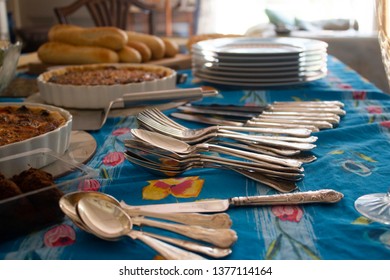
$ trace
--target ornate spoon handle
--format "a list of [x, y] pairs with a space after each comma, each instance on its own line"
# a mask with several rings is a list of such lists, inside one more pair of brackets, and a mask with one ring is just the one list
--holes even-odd
[[183, 248], [191, 251], [204, 254], [211, 257], [217, 258], [221, 258], [227, 256], [233, 251], [229, 248], [222, 248], [211, 246], [206, 245], [194, 242], [187, 240], [183, 240], [155, 234], [148, 232], [143, 231], [143, 234], [146, 235], [150, 236], [154, 238]]
[[229, 199], [230, 205], [240, 206], [245, 205], [249, 206], [258, 205], [270, 205], [291, 204], [320, 203], [334, 203], [339, 201], [343, 198], [343, 194], [339, 192], [329, 189], [324, 189], [317, 191], [300, 192], [292, 193], [261, 196], [241, 197], [234, 197]]
[[149, 226], [157, 228], [163, 229], [183, 235], [194, 239], [204, 241], [212, 244], [222, 248], [227, 248], [231, 246], [237, 240], [237, 236], [235, 231], [230, 229], [217, 229], [205, 228], [198, 226], [185, 225], [169, 223], [161, 222], [138, 217], [132, 217], [133, 223], [139, 226]]
[[169, 260], [203, 260], [206, 259], [199, 255], [180, 248], [176, 247], [154, 238], [143, 233], [139, 231], [130, 231], [127, 235], [133, 239], [137, 239], [141, 241], [159, 253], [165, 258]]

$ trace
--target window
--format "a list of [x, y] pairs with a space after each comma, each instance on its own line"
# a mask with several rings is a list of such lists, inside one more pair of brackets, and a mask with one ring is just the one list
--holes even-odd
[[311, 21], [313, 20], [336, 19], [344, 19], [357, 20], [359, 25], [359, 30], [363, 33], [373, 33], [375, 26], [374, 21], [375, 19], [374, 0], [238, 0], [203, 0], [201, 4], [201, 17], [199, 20], [199, 33], [230, 33], [243, 34], [251, 27], [260, 24], [264, 24], [268, 22], [268, 18], [264, 12], [265, 7], [279, 10], [294, 18]]

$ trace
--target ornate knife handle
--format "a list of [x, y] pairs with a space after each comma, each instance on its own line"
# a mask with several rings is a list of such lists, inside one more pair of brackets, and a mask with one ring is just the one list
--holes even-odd
[[234, 197], [229, 199], [230, 204], [235, 206], [246, 205], [270, 205], [297, 204], [320, 203], [334, 203], [339, 201], [343, 198], [343, 194], [334, 190], [328, 189], [323, 189], [323, 190], [303, 192], [291, 193], [285, 194], [267, 195], [261, 196], [239, 197]]

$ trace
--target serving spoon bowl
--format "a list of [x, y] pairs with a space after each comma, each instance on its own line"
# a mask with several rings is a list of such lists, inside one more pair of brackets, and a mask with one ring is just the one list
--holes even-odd
[[[95, 235], [100, 238], [110, 241], [117, 240], [117, 238], [110, 238], [101, 235], [90, 227], [82, 220], [77, 212], [77, 206], [79, 201], [86, 198], [91, 199], [93, 198], [106, 201], [120, 207], [119, 202], [114, 198], [106, 194], [95, 192], [75, 192], [67, 194], [60, 199], [60, 206], [63, 212], [80, 228], [85, 231]], [[164, 236], [143, 231], [144, 234], [180, 247], [212, 257], [219, 258], [225, 257], [231, 253], [231, 249], [205, 245], [190, 241], [174, 238]], [[189, 213], [193, 218], [194, 214], [201, 217], [204, 216], [208, 216], [217, 217], [213, 220], [217, 221], [216, 225], [219, 225], [224, 228], [232, 224], [228, 215], [224, 213], [221, 213], [209, 215], [205, 215], [194, 213]], [[187, 213], [171, 213], [161, 213], [162, 216], [170, 215], [171, 216], [177, 214], [180, 216], [185, 217]], [[209, 221], [202, 218], [200, 224], [202, 224], [204, 220], [206, 225], [211, 225]], [[144, 211], [142, 212], [153, 213], [149, 211]]]
[[[204, 241], [222, 248], [228, 248], [238, 239], [235, 231], [228, 228], [211, 228], [189, 225], [169, 223], [147, 219], [138, 216], [132, 218], [132, 224], [135, 224], [139, 226], [143, 225], [162, 229], [176, 233], [194, 239]], [[79, 221], [78, 213], [75, 214], [75, 210], [79, 202], [86, 197], [74, 196], [76, 198], [72, 200], [68, 199], [66, 195], [60, 199], [60, 208], [73, 220]], [[98, 197], [97, 192], [90, 192], [96, 195], [88, 198], [107, 202], [119, 207], [116, 203]]]
[[165, 258], [171, 260], [183, 259], [184, 260], [203, 260], [206, 259], [197, 254], [173, 246], [147, 235], [140, 231], [134, 230], [131, 218], [119, 207], [114, 204], [107, 201], [94, 198], [83, 198], [78, 203], [76, 209], [78, 215], [83, 222], [94, 234], [107, 240], [115, 240], [125, 236], [127, 236], [133, 239], [138, 239], [159, 253]]
[[144, 216], [167, 220], [188, 225], [193, 225], [211, 228], [231, 228], [232, 222], [228, 214], [224, 213], [211, 214], [187, 213], [161, 213], [157, 212], [143, 211], [119, 201], [112, 196], [101, 192], [83, 191], [78, 191], [64, 194], [59, 201], [60, 209], [73, 220], [77, 222], [78, 218], [76, 211], [76, 205], [82, 198], [89, 197], [105, 200], [118, 206], [121, 206], [129, 216]]

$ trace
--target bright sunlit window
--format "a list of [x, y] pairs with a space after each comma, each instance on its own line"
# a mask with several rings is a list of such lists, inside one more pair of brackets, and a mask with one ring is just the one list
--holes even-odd
[[374, 0], [238, 0], [206, 0], [202, 2], [202, 9], [199, 29], [199, 33], [232, 33], [243, 34], [251, 27], [260, 24], [269, 22], [264, 10], [265, 8], [269, 8], [277, 10], [287, 14], [291, 17], [309, 21], [329, 19], [342, 19], [357, 20], [359, 25], [359, 31], [363, 33], [371, 33], [374, 29]]

